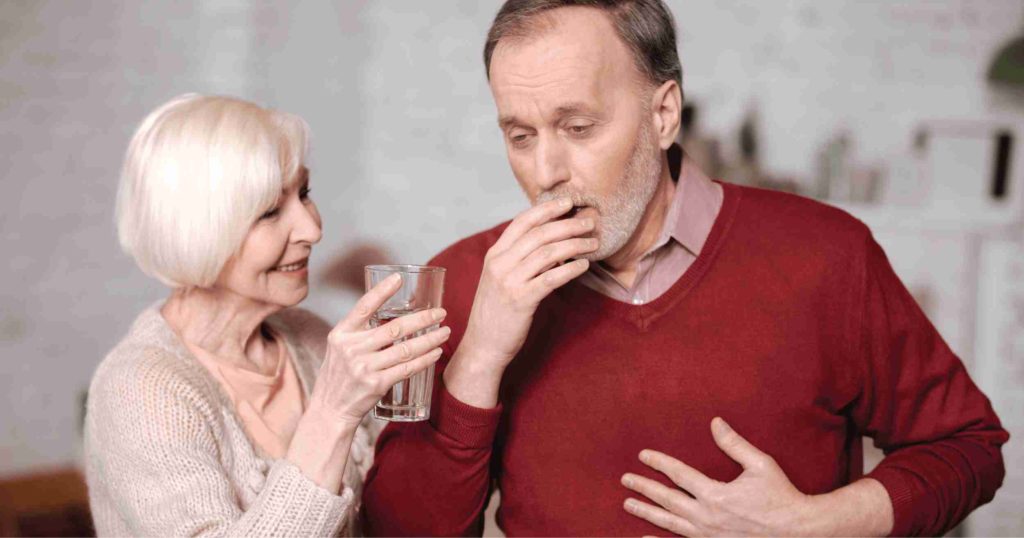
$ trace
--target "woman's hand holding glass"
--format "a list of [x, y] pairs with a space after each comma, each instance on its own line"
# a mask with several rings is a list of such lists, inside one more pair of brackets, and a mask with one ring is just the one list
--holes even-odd
[[312, 396], [314, 403], [334, 412], [338, 421], [358, 425], [365, 415], [392, 386], [435, 363], [442, 356], [440, 347], [450, 336], [450, 328], [444, 327], [393, 345], [397, 341], [407, 336], [434, 326], [444, 319], [446, 312], [439, 307], [402, 316], [376, 328], [369, 328], [369, 319], [400, 288], [401, 280], [398, 275], [393, 275], [373, 288], [362, 297], [350, 314], [335, 327], [329, 335], [326, 358]]
[[397, 275], [378, 284], [362, 297], [351, 312], [329, 332], [326, 354], [306, 411], [298, 425], [286, 458], [298, 467], [302, 473], [328, 491], [339, 491], [352, 440], [358, 426], [364, 417], [394, 384], [434, 364], [441, 356], [440, 346], [449, 338], [450, 328], [446, 327], [394, 344], [404, 336], [436, 326], [447, 315], [443, 309], [430, 309], [403, 316], [377, 328], [369, 328], [369, 319], [400, 287], [401, 280]]

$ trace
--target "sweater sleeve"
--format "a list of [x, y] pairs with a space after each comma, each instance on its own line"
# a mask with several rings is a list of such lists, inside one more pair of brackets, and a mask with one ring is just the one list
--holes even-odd
[[435, 389], [430, 421], [414, 423], [389, 423], [378, 439], [374, 464], [367, 477], [363, 497], [363, 519], [367, 536], [450, 536], [481, 535], [483, 530], [483, 515], [490, 492], [490, 462], [495, 434], [502, 408], [482, 409], [463, 404], [444, 389], [442, 379], [439, 374], [435, 380]]
[[1004, 469], [1000, 448], [1009, 438], [985, 395], [975, 386], [961, 361], [946, 344], [893, 271], [881, 247], [869, 236], [860, 280], [863, 285], [852, 288], [864, 298], [852, 325], [852, 338], [861, 371], [861, 396], [853, 408], [853, 420], [887, 456], [868, 476], [880, 482], [887, 491], [895, 509], [893, 535], [941, 535], [954, 527], [977, 507], [991, 500], [1003, 481]]
[[[321, 536], [336, 535], [344, 524], [353, 500], [353, 492], [348, 488], [339, 496], [322, 489], [303, 475], [295, 466], [284, 460], [277, 460], [270, 468], [258, 494], [247, 510], [242, 510], [217, 448], [216, 435], [211, 426], [212, 409], [172, 371], [155, 364], [140, 361], [97, 377], [90, 392], [87, 444], [94, 476], [90, 477], [90, 487], [102, 488], [108, 500], [108, 507], [133, 535], [160, 536]], [[97, 520], [97, 532], [104, 534], [103, 522]]]

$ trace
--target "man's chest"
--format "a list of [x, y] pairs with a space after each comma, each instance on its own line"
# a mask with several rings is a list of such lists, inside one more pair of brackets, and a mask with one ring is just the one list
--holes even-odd
[[741, 469], [715, 446], [710, 431], [710, 419], [720, 415], [754, 444], [775, 457], [800, 489], [808, 493], [831, 490], [849, 479], [854, 437], [842, 409], [856, 393], [845, 370], [837, 369], [838, 352], [813, 315], [785, 315], [763, 310], [731, 320], [704, 310], [654, 324], [646, 331], [636, 331], [623, 321], [605, 318], [590, 324], [567, 316], [544, 316], [547, 326], [536, 329], [507, 375], [502, 397], [506, 411], [498, 451], [504, 510], [540, 521], [560, 522], [556, 513], [577, 510], [610, 510], [608, 525], [627, 524], [618, 514], [626, 493], [617, 480], [625, 472], [643, 474], [671, 484], [639, 463], [637, 454], [648, 447], [678, 458], [713, 478], [725, 481], [735, 478]]

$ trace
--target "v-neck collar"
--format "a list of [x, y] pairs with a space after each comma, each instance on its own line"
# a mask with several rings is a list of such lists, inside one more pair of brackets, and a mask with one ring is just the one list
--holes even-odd
[[620, 301], [606, 296], [576, 281], [571, 282], [557, 291], [555, 295], [576, 308], [590, 309], [619, 317], [634, 325], [641, 330], [645, 330], [656, 320], [670, 310], [693, 289], [714, 261], [733, 221], [742, 196], [742, 188], [731, 184], [718, 182], [723, 186], [723, 199], [722, 206], [701, 252], [683, 275], [662, 295], [648, 303], [637, 305]]

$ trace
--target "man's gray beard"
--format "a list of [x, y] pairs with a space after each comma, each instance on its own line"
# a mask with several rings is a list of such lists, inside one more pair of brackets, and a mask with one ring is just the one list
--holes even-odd
[[588, 193], [571, 192], [564, 188], [541, 192], [535, 201], [535, 205], [565, 196], [570, 196], [575, 205], [585, 205], [593, 207], [598, 211], [595, 234], [599, 241], [599, 247], [596, 251], [580, 256], [592, 262], [606, 259], [620, 250], [632, 237], [650, 202], [657, 188], [661, 173], [660, 155], [655, 152], [654, 138], [651, 126], [645, 125], [642, 129], [633, 152], [627, 164], [617, 190], [607, 199], [602, 199]]

